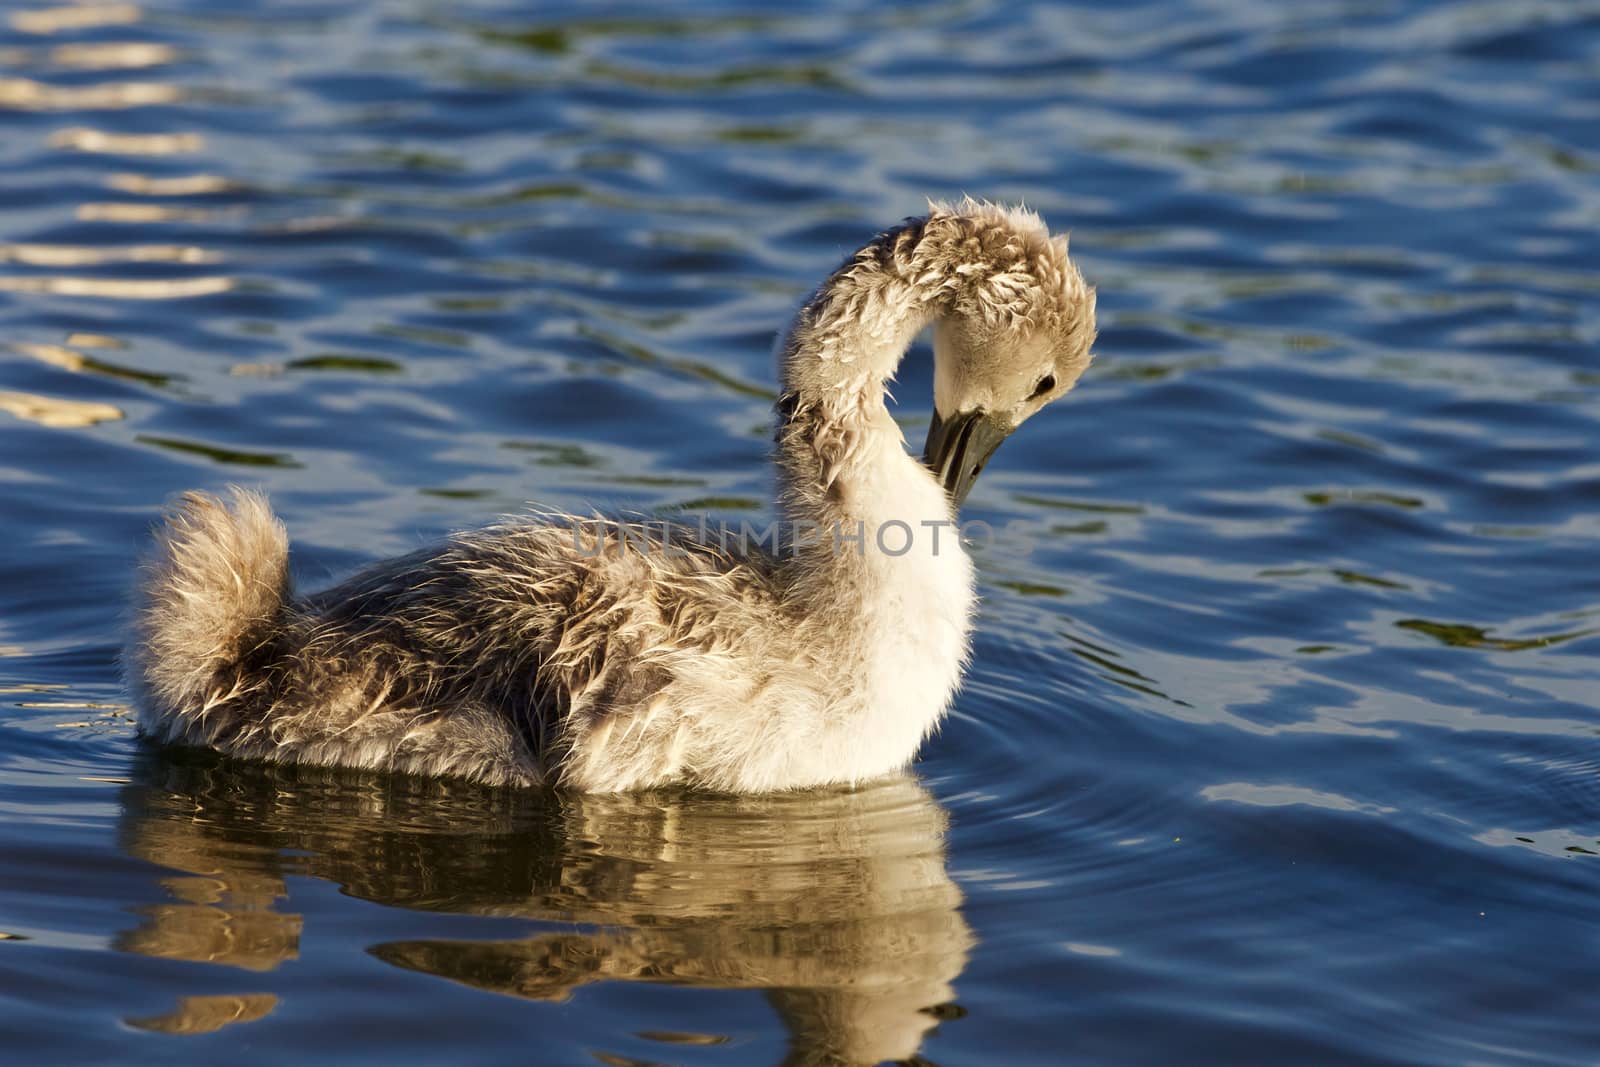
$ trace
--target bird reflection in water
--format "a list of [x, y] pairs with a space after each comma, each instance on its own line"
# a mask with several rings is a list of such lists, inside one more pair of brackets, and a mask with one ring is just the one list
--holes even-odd
[[[560, 1001], [588, 982], [633, 981], [764, 992], [790, 1034], [786, 1064], [868, 1064], [912, 1058], [949, 1006], [974, 938], [959, 909], [962, 897], [945, 868], [945, 813], [916, 780], [901, 777], [862, 788], [743, 798], [679, 794], [559, 795], [328, 769], [243, 764], [191, 753], [147, 753], [124, 794], [122, 840], [128, 853], [181, 873], [161, 879], [171, 901], [139, 910], [140, 924], [119, 936], [118, 947], [138, 954], [267, 970], [298, 957], [306, 931], [291, 907], [286, 875], [309, 875], [338, 884], [352, 896], [404, 908], [535, 920], [540, 930], [517, 940], [394, 939], [367, 950], [390, 964], [496, 993], [542, 1001]], [[215, 1029], [205, 1020], [167, 1019], [158, 1027], [172, 1033]], [[264, 1010], [233, 1014], [215, 1025], [261, 1017]]]

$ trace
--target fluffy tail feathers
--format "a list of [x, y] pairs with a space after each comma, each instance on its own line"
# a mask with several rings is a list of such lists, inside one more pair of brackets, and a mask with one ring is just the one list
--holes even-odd
[[167, 741], [211, 742], [227, 725], [229, 714], [208, 718], [243, 697], [250, 684], [244, 661], [263, 651], [282, 619], [288, 602], [287, 534], [262, 495], [233, 486], [225, 500], [204, 493], [188, 493], [180, 499], [157, 534], [155, 550], [143, 569], [136, 597], [134, 627], [125, 657], [130, 683], [139, 699], [141, 725], [147, 734]]

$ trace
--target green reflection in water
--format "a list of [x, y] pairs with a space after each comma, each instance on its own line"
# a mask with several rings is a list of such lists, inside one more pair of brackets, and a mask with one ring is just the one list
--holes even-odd
[[377, 374], [395, 374], [404, 372], [403, 365], [395, 361], [383, 358], [337, 353], [323, 353], [288, 362], [288, 367], [301, 370], [347, 372]]
[[472, 500], [488, 498], [494, 495], [494, 490], [479, 488], [460, 488], [422, 487], [417, 490], [418, 494], [435, 498]]
[[1441, 623], [1422, 619], [1408, 619], [1395, 622], [1398, 628], [1423, 633], [1451, 647], [1480, 648], [1503, 651], [1518, 651], [1548, 647], [1591, 635], [1600, 631], [1592, 629], [1525, 639], [1511, 639], [1491, 637], [1486, 629], [1464, 624]]
[[1104, 669], [1100, 677], [1109, 682], [1160, 699], [1177, 706], [1190, 707], [1188, 703], [1173, 697], [1157, 688], [1155, 681], [1136, 670], [1116, 661], [1121, 657], [1114, 650], [1095, 644], [1069, 633], [1062, 633], [1063, 637], [1070, 643], [1069, 652]]
[[612, 475], [595, 479], [612, 484], [651, 487], [685, 487], [702, 486], [706, 484], [706, 479], [702, 478], [658, 475]]
[[1365, 586], [1386, 589], [1405, 590], [1411, 588], [1402, 583], [1362, 573], [1354, 570], [1333, 568], [1325, 570], [1317, 567], [1295, 567], [1291, 568], [1268, 568], [1257, 572], [1259, 577], [1267, 578], [1280, 577], [1302, 577], [1326, 573], [1330, 574], [1345, 584]]
[[1012, 580], [1001, 580], [994, 583], [998, 587], [1004, 588], [1023, 595], [1032, 596], [1066, 597], [1070, 595], [1069, 591], [1060, 587], [1043, 583]]
[[389, 324], [375, 327], [372, 332], [379, 336], [411, 341], [429, 345], [460, 349], [470, 347], [472, 340], [470, 336], [462, 332], [438, 328], [401, 324]]
[[1425, 507], [1425, 502], [1418, 498], [1380, 491], [1370, 490], [1341, 489], [1329, 491], [1320, 491], [1304, 493], [1303, 498], [1309, 503], [1316, 506], [1331, 506], [1347, 504], [1375, 504], [1406, 509], [1419, 509]]
[[547, 466], [584, 469], [599, 467], [605, 464], [604, 458], [593, 453], [576, 444], [529, 441], [505, 441], [499, 446], [504, 449], [531, 453], [538, 457], [533, 461], [540, 466]]
[[1033, 494], [1013, 494], [1013, 500], [1018, 503], [1063, 510], [1111, 514], [1143, 514], [1145, 510], [1141, 505], [1122, 504], [1033, 495]]
[[757, 398], [770, 402], [776, 400], [778, 394], [772, 389], [745, 382], [711, 365], [694, 360], [665, 358], [638, 344], [586, 324], [579, 324], [576, 330], [577, 335], [597, 343], [629, 361], [650, 366], [661, 366], [711, 382], [739, 395]]
[[758, 511], [768, 506], [766, 502], [751, 498], [731, 496], [713, 496], [695, 497], [679, 503], [665, 510], [680, 512], [751, 511]]
[[141, 434], [136, 436], [136, 441], [166, 450], [204, 457], [220, 464], [280, 468], [300, 468], [304, 466], [286, 454], [255, 452], [226, 448], [175, 438]]
[[1185, 373], [1210, 369], [1220, 366], [1220, 361], [1214, 357], [1200, 357], [1183, 360], [1152, 362], [1141, 362], [1121, 361], [1096, 374], [1104, 380], [1157, 381], [1179, 376]]

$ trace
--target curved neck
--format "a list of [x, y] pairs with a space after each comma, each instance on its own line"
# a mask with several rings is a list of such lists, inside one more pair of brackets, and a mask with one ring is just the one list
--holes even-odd
[[[918, 260], [926, 223], [918, 219], [881, 235], [841, 265], [803, 304], [779, 347], [781, 393], [777, 439], [784, 519], [801, 522], [851, 518], [871, 509], [865, 494], [884, 489], [873, 475], [904, 474], [917, 465], [905, 454], [903, 436], [884, 405], [885, 387], [917, 333], [948, 307], [950, 286], [943, 270]], [[927, 516], [878, 516], [882, 519], [950, 518], [943, 506]]]
[[888, 603], [907, 601], [905, 587], [926, 582], [935, 570], [950, 571], [967, 587], [970, 568], [956, 534], [949, 497], [921, 462], [907, 454], [902, 432], [885, 407], [885, 387], [913, 339], [925, 325], [949, 312], [953, 287], [948, 269], [919, 254], [928, 224], [919, 219], [880, 235], [834, 272], [799, 310], [779, 349], [782, 396], [778, 406], [777, 454], [780, 482], [779, 514], [788, 541], [785, 561], [814, 601], [825, 599], [825, 587], [844, 597], [845, 614], [860, 614], [856, 604], [871, 594]]

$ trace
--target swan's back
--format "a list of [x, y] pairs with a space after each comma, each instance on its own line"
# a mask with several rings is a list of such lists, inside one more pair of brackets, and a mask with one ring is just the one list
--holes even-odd
[[[146, 574], [129, 671], [140, 688], [145, 731], [164, 740], [220, 748], [243, 756], [465, 776], [492, 783], [525, 784], [569, 778], [661, 777], [676, 746], [657, 736], [660, 697], [672, 686], [717, 680], [716, 665], [759, 659], [815, 665], [797, 640], [781, 651], [752, 647], [796, 630], [782, 624], [777, 573], [769, 556], [727, 551], [688, 528], [547, 515], [514, 520], [455, 536], [438, 546], [378, 564], [341, 584], [297, 602], [287, 596], [286, 546], [281, 528], [259, 496], [237, 490], [228, 504], [197, 494], [187, 497], [166, 528], [161, 552]], [[570, 759], [577, 748], [605, 754], [589, 768]], [[728, 699], [725, 692], [707, 703], [707, 715]]]

